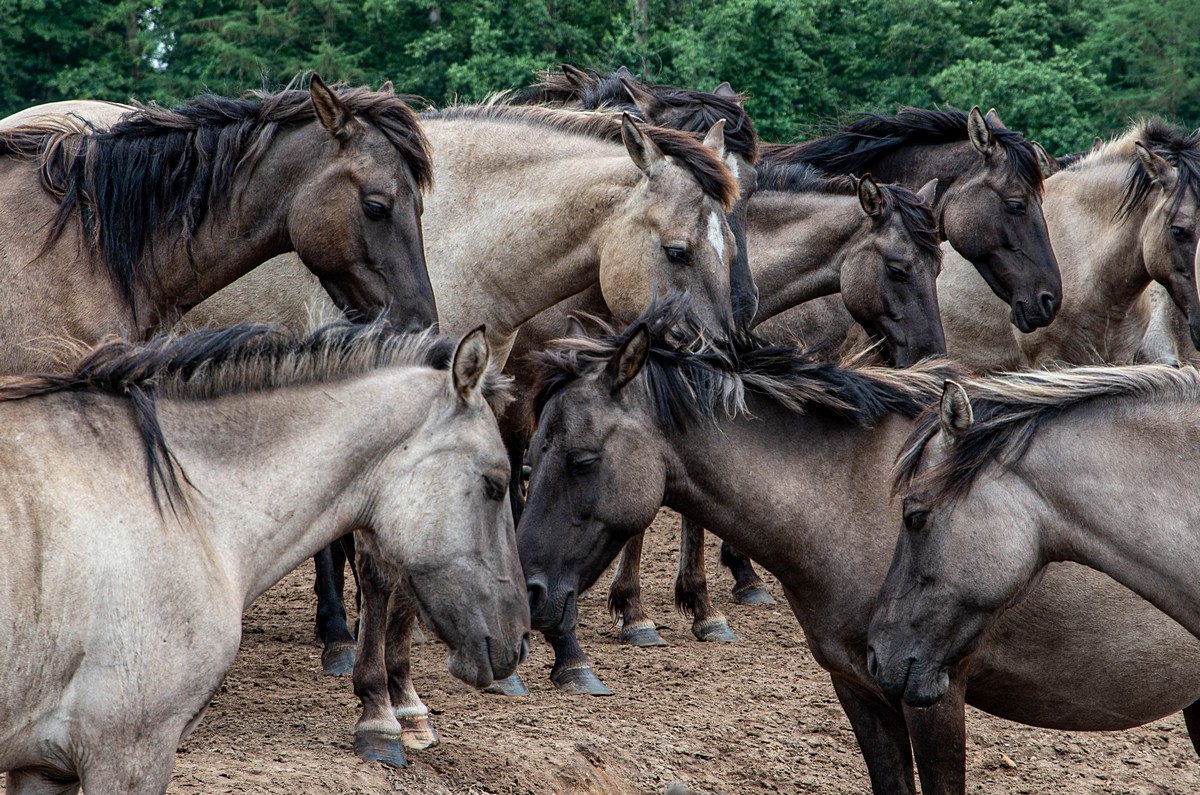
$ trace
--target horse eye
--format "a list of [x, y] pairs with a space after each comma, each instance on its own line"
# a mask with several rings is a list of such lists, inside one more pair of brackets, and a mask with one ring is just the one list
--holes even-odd
[[1190, 234], [1188, 230], [1183, 227], [1176, 225], [1171, 225], [1170, 230], [1171, 234], [1177, 241], [1184, 242], [1188, 241], [1190, 238]]
[[926, 522], [928, 513], [926, 510], [915, 510], [905, 514], [903, 519], [906, 529], [913, 532], [921, 530], [924, 526]]
[[1005, 201], [1005, 210], [1010, 214], [1018, 216], [1023, 216], [1026, 212], [1026, 207], [1023, 202], [1014, 200]]
[[571, 474], [583, 474], [592, 468], [599, 460], [599, 456], [588, 456], [577, 459], [571, 459], [569, 462], [569, 467]]
[[506, 486], [494, 478], [484, 476], [485, 489], [485, 493], [488, 498], [493, 501], [499, 501], [503, 499], [506, 491]]
[[370, 218], [377, 220], [384, 220], [389, 216], [390, 212], [389, 208], [385, 205], [377, 201], [371, 200], [364, 200], [362, 204], [365, 214]]
[[690, 262], [690, 256], [688, 251], [685, 247], [677, 246], [664, 246], [663, 249], [669, 261], [675, 264], [682, 265], [688, 265]]
[[908, 281], [908, 273], [901, 268], [893, 265], [886, 265], [886, 269], [888, 278], [894, 281], [903, 283]]

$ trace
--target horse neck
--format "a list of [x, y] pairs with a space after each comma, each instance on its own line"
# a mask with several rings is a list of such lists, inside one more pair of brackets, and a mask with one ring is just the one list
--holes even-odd
[[915, 192], [932, 179], [938, 180], [933, 211], [935, 218], [941, 219], [948, 195], [962, 177], [976, 172], [984, 163], [977, 150], [967, 140], [934, 144], [911, 144], [899, 147], [869, 162], [860, 172], [868, 172], [881, 181], [899, 184]]
[[[1192, 400], [1138, 400], [1126, 398], [1074, 409], [1038, 431], [1024, 456], [996, 479], [1019, 482], [1017, 498], [1033, 507], [1031, 515], [1040, 530], [1044, 560], [1073, 560], [1102, 571], [1142, 596], [1200, 638], [1200, 588], [1195, 575], [1200, 566], [1200, 546], [1194, 529], [1200, 525], [1200, 504], [1189, 481], [1200, 464], [1200, 411]], [[1129, 484], [1138, 484], [1144, 499], [1129, 499]], [[1071, 477], [1078, 472], [1088, 472], [1087, 478]]]
[[458, 332], [485, 322], [490, 337], [510, 337], [520, 325], [541, 311], [593, 285], [599, 280], [600, 246], [611, 221], [642, 177], [621, 146], [547, 129], [495, 121], [433, 119], [423, 123], [434, 150], [435, 187], [426, 204], [424, 223], [430, 275], [437, 296], [442, 328]]
[[1062, 274], [1065, 299], [1058, 320], [1044, 331], [1048, 336], [1070, 334], [1080, 347], [1099, 351], [1104, 361], [1122, 361], [1131, 359], [1149, 321], [1145, 311], [1138, 311], [1138, 304], [1151, 280], [1145, 266], [1141, 239], [1149, 201], [1144, 201], [1122, 220], [1113, 219], [1121, 202], [1127, 163], [1110, 162], [1059, 172], [1047, 180], [1044, 210], [1047, 226]]
[[865, 217], [856, 197], [806, 192], [759, 191], [750, 199], [747, 221], [751, 269], [759, 292], [759, 309], [754, 322], [760, 323], [800, 303], [840, 291], [841, 268], [845, 260], [844, 248]]
[[218, 197], [197, 227], [190, 247], [179, 243], [179, 229], [165, 230], [156, 235], [152, 245], [157, 268], [153, 277], [142, 279], [137, 317], [144, 337], [158, 328], [172, 326], [184, 313], [272, 257], [292, 250], [287, 227], [288, 212], [294, 190], [319, 165], [312, 162], [308, 168], [298, 168], [296, 164], [314, 160], [314, 152], [326, 151], [328, 135], [316, 122], [279, 131], [254, 168], [238, 169], [223, 195]]
[[[910, 430], [911, 421], [892, 414], [869, 429], [818, 413], [794, 414], [762, 399], [752, 399], [751, 420], [743, 416], [692, 429], [669, 440], [675, 451], [667, 487], [666, 505], [699, 522], [767, 568], [793, 593], [813, 594], [811, 609], [820, 612], [825, 596], [849, 605], [874, 598], [873, 590], [884, 577], [900, 516], [889, 505], [890, 466]], [[868, 586], [864, 589], [846, 581], [844, 571], [855, 571]]]
[[367, 514], [365, 493], [375, 481], [374, 463], [418, 432], [441, 388], [446, 374], [409, 368], [391, 368], [346, 380], [196, 401], [159, 400], [159, 413], [165, 437], [195, 489], [184, 485], [214, 559], [246, 606], [287, 573], [335, 539], [357, 528], [357, 521]]

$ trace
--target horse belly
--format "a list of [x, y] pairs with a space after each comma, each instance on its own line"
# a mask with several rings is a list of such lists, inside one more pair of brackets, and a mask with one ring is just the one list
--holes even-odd
[[1002, 718], [1046, 728], [1074, 730], [1117, 730], [1137, 726], [1170, 715], [1200, 699], [1200, 642], [1161, 611], [1103, 574], [1073, 563], [1051, 564], [1038, 588], [1022, 603], [1007, 612], [988, 635], [980, 653], [972, 661], [967, 696], [968, 703]]

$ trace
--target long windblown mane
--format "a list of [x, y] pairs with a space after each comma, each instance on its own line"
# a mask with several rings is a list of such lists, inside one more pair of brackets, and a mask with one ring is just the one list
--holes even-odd
[[[530, 88], [511, 95], [506, 101], [513, 105], [556, 104], [586, 110], [625, 110], [645, 122], [693, 133], [704, 134], [719, 120], [724, 119], [726, 123], [724, 133], [726, 150], [740, 156], [753, 166], [759, 160], [759, 141], [752, 122], [744, 107], [745, 97], [740, 95], [731, 98], [708, 92], [641, 82], [625, 69], [604, 73], [591, 70], [572, 69], [571, 76], [564, 70], [548, 70], [539, 74], [539, 80]], [[653, 94], [662, 107], [661, 118], [644, 118], [625, 86], [627, 81]]]
[[1116, 160], [1130, 162], [1129, 170], [1121, 202], [1115, 216], [1118, 220], [1128, 217], [1151, 193], [1154, 183], [1134, 150], [1134, 145], [1139, 141], [1152, 152], [1160, 156], [1177, 169], [1177, 179], [1173, 195], [1173, 209], [1178, 209], [1189, 189], [1200, 198], [1200, 131], [1190, 133], [1161, 119], [1145, 119], [1134, 123], [1127, 131], [1113, 140], [1083, 155], [1067, 166], [1067, 170], [1082, 171], [1096, 165]]
[[1193, 368], [1177, 368], [1164, 365], [1137, 365], [1120, 367], [1103, 366], [1044, 371], [1029, 371], [961, 382], [970, 397], [974, 420], [970, 427], [949, 446], [947, 458], [925, 472], [918, 473], [923, 450], [940, 428], [939, 405], [933, 404], [919, 418], [895, 465], [893, 489], [917, 487], [928, 493], [931, 504], [953, 500], [967, 492], [977, 477], [992, 463], [1010, 464], [1022, 457], [1038, 430], [1061, 414], [1105, 399], [1195, 401], [1200, 398], [1200, 372]]
[[772, 344], [743, 331], [732, 340], [711, 340], [687, 315], [687, 299], [673, 296], [649, 308], [635, 324], [620, 332], [594, 318], [599, 335], [556, 340], [550, 349], [535, 355], [539, 370], [534, 402], [535, 419], [551, 399], [569, 384], [602, 370], [612, 356], [643, 323], [650, 332], [651, 345], [648, 361], [636, 381], [651, 399], [661, 425], [680, 431], [704, 421], [747, 413], [747, 393], [765, 396], [793, 412], [823, 410], [858, 424], [869, 425], [892, 411], [912, 418], [940, 394], [940, 387], [948, 372], [944, 362], [928, 362], [906, 370], [872, 367], [848, 368], [824, 361], [788, 346]]
[[[0, 131], [0, 156], [37, 157], [45, 189], [61, 199], [51, 225], [48, 243], [57, 238], [72, 218], [79, 218], [88, 245], [100, 257], [121, 297], [132, 307], [138, 283], [154, 273], [147, 251], [153, 235], [168, 230], [187, 246], [199, 224], [228, 194], [231, 179], [240, 170], [254, 170], [281, 129], [317, 119], [309, 92], [289, 89], [273, 94], [258, 92], [240, 100], [205, 94], [175, 108], [139, 104], [108, 130], [98, 132], [62, 119]], [[407, 162], [419, 189], [425, 190], [433, 180], [430, 149], [416, 115], [400, 95], [361, 88], [336, 88], [336, 93], [355, 113], [379, 129]]]
[[[868, 114], [823, 137], [797, 144], [767, 144], [762, 146], [764, 159], [779, 162], [807, 162], [831, 173], [856, 174], [867, 170], [878, 159], [905, 147], [968, 141], [967, 113], [951, 107], [940, 110], [905, 107], [892, 116]], [[992, 126], [993, 135], [1006, 154], [1006, 160], [1013, 175], [1032, 188], [1041, 191], [1043, 176], [1032, 147], [1022, 134], [1001, 126]]]
[[[448, 370], [456, 345], [455, 340], [427, 333], [402, 335], [380, 322], [363, 325], [340, 322], [319, 329], [306, 336], [297, 336], [268, 325], [248, 323], [176, 336], [162, 335], [140, 345], [117, 339], [97, 345], [69, 373], [0, 377], [0, 402], [67, 392], [97, 393], [130, 398], [145, 451], [150, 487], [157, 501], [160, 483], [171, 506], [187, 503], [179, 479], [187, 480], [170, 451], [157, 417], [157, 399], [202, 400], [303, 385], [339, 381], [385, 367], [419, 366]], [[498, 413], [509, 400], [509, 379], [489, 369], [481, 393]]]
[[[457, 120], [491, 120], [538, 126], [618, 144], [622, 142], [620, 117], [611, 113], [576, 111], [532, 105], [512, 105], [497, 101], [476, 105], [457, 106], [421, 114], [422, 119]], [[685, 132], [646, 124], [641, 131], [656, 144], [664, 154], [673, 157], [693, 175], [706, 195], [715, 200], [728, 212], [738, 195], [738, 187], [727, 167], [717, 154]]]
[[[829, 175], [806, 163], [785, 163], [762, 161], [757, 168], [757, 192], [813, 193], [849, 196], [857, 196], [857, 179], [850, 175]], [[938, 225], [931, 208], [911, 191], [897, 184], [877, 183], [885, 205], [884, 215], [897, 212], [908, 234], [921, 249], [930, 254], [936, 254], [940, 251], [941, 239]]]

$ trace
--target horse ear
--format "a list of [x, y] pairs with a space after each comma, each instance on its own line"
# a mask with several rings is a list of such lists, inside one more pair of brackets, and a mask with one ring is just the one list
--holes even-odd
[[344, 142], [353, 136], [361, 127], [349, 106], [321, 80], [318, 74], [313, 72], [310, 82], [310, 95], [316, 115], [324, 127], [338, 140]]
[[990, 155], [994, 144], [994, 135], [990, 125], [981, 112], [979, 106], [974, 106], [968, 115], [967, 122], [968, 138], [978, 151], [986, 157]]
[[627, 78], [631, 80], [636, 80], [635, 76], [625, 65], [621, 65], [615, 72], [614, 75], [619, 78]]
[[915, 194], [926, 206], [932, 209], [935, 205], [938, 180], [937, 178], [933, 178], [923, 185]]
[[568, 315], [566, 319], [564, 337], [586, 337], [587, 333], [585, 328], [578, 318], [573, 315]]
[[488, 367], [490, 355], [490, 349], [487, 340], [484, 326], [479, 326], [462, 338], [455, 352], [452, 363], [452, 381], [456, 393], [464, 404], [470, 403], [477, 392]]
[[740, 99], [728, 81], [724, 81], [715, 88], [712, 93], [719, 97], [737, 102]]
[[1005, 124], [1001, 121], [995, 108], [991, 108], [984, 117], [992, 129], [1005, 128]]
[[633, 332], [619, 347], [610, 359], [606, 367], [606, 374], [612, 394], [616, 394], [631, 382], [643, 368], [649, 356], [650, 338], [648, 327], [643, 323], [639, 323]]
[[638, 81], [630, 77], [623, 77], [619, 80], [644, 120], [651, 122], [661, 117], [665, 110], [665, 106], [654, 93], [650, 91]]
[[1153, 183], [1158, 185], [1168, 191], [1175, 183], [1176, 171], [1174, 167], [1162, 157], [1151, 151], [1139, 140], [1135, 145], [1135, 150], [1142, 165]]
[[878, 218], [884, 213], [885, 203], [878, 184], [870, 174], [864, 174], [858, 181], [857, 192], [860, 203], [864, 211], [869, 217]]
[[724, 159], [725, 155], [725, 144], [724, 131], [726, 124], [726, 119], [720, 119], [710, 128], [702, 142], [704, 146], [717, 153], [718, 157]]
[[1030, 141], [1032, 147], [1041, 172], [1044, 178], [1049, 177], [1061, 170], [1061, 167], [1056, 159], [1052, 157], [1042, 145], [1036, 141]]
[[973, 423], [973, 410], [968, 396], [964, 388], [958, 383], [952, 380], [946, 380], [944, 384], [943, 394], [940, 403], [940, 421], [941, 431], [948, 441], [957, 441], [968, 431]]
[[379, 87], [378, 93], [389, 95], [394, 95], [395, 93], [394, 85], [391, 80], [387, 80]]
[[561, 67], [562, 72], [569, 83], [576, 88], [583, 89], [590, 87], [595, 81], [584, 71], [569, 64], [563, 63]]
[[628, 113], [623, 113], [621, 123], [621, 136], [627, 150], [635, 165], [649, 177], [654, 166], [666, 159], [661, 150], [655, 142], [639, 128]]
[[[1096, 136], [1092, 145], [1091, 150], [1096, 151], [1100, 149], [1104, 146], [1104, 139], [1100, 136]], [[1196, 132], [1200, 133], [1200, 129]]]

